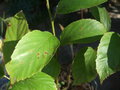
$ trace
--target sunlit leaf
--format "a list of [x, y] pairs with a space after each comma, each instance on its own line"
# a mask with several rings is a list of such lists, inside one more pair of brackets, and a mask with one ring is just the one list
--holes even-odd
[[12, 59], [6, 66], [7, 71], [10, 76], [11, 82], [12, 84], [16, 82], [17, 81], [23, 80], [27, 78], [32, 76], [34, 74], [39, 71], [41, 71], [42, 68], [50, 61], [57, 49], [59, 45], [59, 40], [54, 36], [50, 33], [48, 32], [42, 32], [37, 30], [33, 30], [35, 31], [30, 32], [23, 37], [18, 43], [17, 46], [16, 46], [11, 58]]
[[72, 23], [66, 27], [63, 31], [61, 35], [61, 43], [62, 45], [66, 44], [79, 43], [88, 43], [93, 42], [100, 39], [102, 35], [106, 32], [106, 30], [104, 26], [104, 25], [97, 21], [92, 19], [81, 19], [83, 20], [79, 20]]
[[102, 83], [104, 79], [105, 79], [112, 74], [120, 70], [120, 35], [116, 33], [112, 32], [107, 32], [109, 33], [105, 33], [100, 42], [100, 43], [98, 47], [97, 55], [96, 64], [96, 68], [100, 78], [101, 83]]
[[5, 37], [5, 41], [13, 41], [20, 40], [25, 34], [29, 32], [28, 24], [24, 15], [22, 11], [18, 13], [13, 17], [12, 17], [8, 20], [7, 21], [7, 28]]
[[11, 60], [11, 56], [17, 43], [25, 34], [29, 32], [28, 24], [24, 15], [22, 11], [18, 13], [14, 16], [6, 19], [5, 21], [7, 24], [7, 28], [5, 36], [3, 49], [4, 59], [5, 64], [6, 63]]
[[14, 84], [12, 87], [13, 88], [9, 90], [57, 90], [56, 86], [53, 79], [51, 79], [53, 78], [48, 75], [44, 73], [40, 72], [37, 73], [31, 77], [29, 78]]

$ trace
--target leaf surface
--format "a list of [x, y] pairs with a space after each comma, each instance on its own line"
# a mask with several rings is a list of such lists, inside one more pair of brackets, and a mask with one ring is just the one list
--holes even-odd
[[61, 35], [61, 43], [62, 45], [66, 44], [77, 43], [88, 43], [96, 41], [100, 39], [101, 37], [106, 31], [105, 27], [99, 22], [95, 20], [89, 19], [81, 19], [83, 20], [79, 20], [72, 23], [67, 26], [63, 31]]
[[103, 3], [107, 1], [108, 0], [84, 0], [86, 1], [82, 0], [60, 0], [60, 2], [58, 4], [57, 13], [60, 14], [65, 14], [80, 10], [81, 9], [89, 8], [95, 6], [96, 6]]
[[18, 43], [17, 46], [16, 46], [11, 58], [12, 60], [8, 63], [7, 63], [6, 67], [7, 71], [10, 76], [11, 82], [12, 84], [21, 80], [23, 80], [30, 77], [34, 74], [39, 71], [41, 71], [42, 68], [48, 63], [49, 63], [49, 62], [55, 53], [59, 45], [59, 40], [54, 36], [50, 33], [48, 32], [42, 32], [37, 30], [33, 30], [35, 31], [30, 32], [23, 37]]
[[105, 79], [112, 74], [118, 71], [120, 71], [120, 35], [116, 33], [112, 32], [107, 32], [109, 33], [105, 33], [100, 42], [100, 43], [98, 47], [97, 55], [96, 64], [96, 68], [100, 78], [101, 83], [102, 83], [104, 79]]
[[10, 20], [6, 20], [7, 24], [7, 28], [5, 37], [5, 41], [13, 41], [20, 40], [25, 34], [29, 32], [28, 24], [24, 15], [22, 11], [18, 13], [14, 16], [10, 18], [8, 19]]
[[107, 31], [109, 31], [111, 27], [111, 20], [109, 15], [107, 11], [104, 7], [94, 7], [90, 9], [93, 15], [96, 19], [102, 23], [103, 23], [103, 24], [105, 27]]
[[4, 44], [3, 49], [4, 59], [5, 63], [9, 62], [11, 60], [11, 56], [14, 50], [17, 43], [25, 34], [29, 32], [28, 24], [24, 15], [22, 11], [18, 13], [14, 16], [6, 19], [5, 21], [7, 24], [7, 28], [5, 36]]
[[96, 78], [97, 73], [96, 72], [96, 66], [95, 62], [96, 56], [96, 51], [90, 47], [86, 47], [84, 48], [83, 48], [79, 51], [75, 57], [74, 62], [72, 66], [72, 72], [74, 80], [73, 84], [76, 85], [78, 85], [84, 83], [89, 82]]
[[9, 90], [57, 90], [56, 86], [53, 79], [51, 79], [53, 78], [48, 75], [42, 72], [39, 72], [37, 73], [31, 77], [22, 81], [19, 82], [13, 85], [12, 89]]
[[56, 57], [53, 57], [51, 61], [44, 67], [42, 71], [53, 77], [55, 80], [57, 78], [60, 73], [61, 68], [59, 63]]

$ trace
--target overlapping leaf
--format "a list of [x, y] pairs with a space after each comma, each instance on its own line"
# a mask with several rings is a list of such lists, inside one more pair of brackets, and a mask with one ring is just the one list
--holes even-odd
[[81, 19], [83, 20], [79, 20], [72, 23], [66, 27], [63, 31], [61, 35], [61, 43], [62, 45], [66, 44], [77, 43], [89, 43], [100, 39], [102, 35], [106, 32], [106, 30], [104, 26], [104, 25], [99, 22], [95, 20], [89, 19]]
[[82, 9], [89, 8], [95, 6], [96, 6], [103, 3], [107, 1], [108, 0], [84, 0], [86, 1], [82, 0], [60, 0], [59, 5], [58, 3], [57, 13], [61, 14], [65, 14], [69, 13]]
[[5, 64], [6, 63], [10, 61], [11, 60], [11, 56], [14, 50], [16, 45], [18, 42], [19, 41], [7, 41], [9, 42], [5, 42], [3, 47], [4, 59]]
[[19, 40], [27, 33], [29, 32], [28, 24], [24, 15], [22, 11], [18, 13], [14, 16], [6, 19], [5, 22], [7, 22], [7, 28], [4, 42], [5, 42], [3, 47], [4, 59], [5, 63], [6, 63], [11, 60], [11, 56], [16, 45], [18, 41]]
[[55, 80], [57, 78], [60, 72], [60, 70], [61, 68], [59, 63], [56, 57], [53, 57], [51, 61], [44, 67], [42, 71], [53, 77]]
[[0, 79], [3, 75], [4, 77], [4, 69], [2, 65], [0, 63]]
[[111, 20], [109, 15], [107, 11], [104, 7], [95, 7], [91, 8], [91, 11], [93, 15], [96, 19], [102, 23], [103, 23], [103, 24], [105, 27], [107, 31], [109, 31], [111, 27]]
[[31, 32], [30, 32], [23, 37], [18, 43], [12, 55], [11, 59], [12, 59], [6, 66], [7, 71], [10, 76], [11, 82], [12, 84], [17, 81], [23, 80], [31, 76], [38, 71], [40, 71], [50, 60], [53, 56], [55, 52], [59, 45], [59, 42], [57, 38], [50, 33], [48, 32], [43, 32], [36, 30]]
[[56, 86], [53, 79], [51, 79], [53, 78], [48, 75], [44, 73], [40, 72], [39, 72], [37, 73], [33, 76], [25, 80], [19, 82], [13, 85], [12, 89], [10, 90], [57, 90]]
[[120, 70], [120, 35], [116, 34], [118, 33], [111, 32], [107, 32], [109, 33], [105, 33], [100, 42], [97, 53], [96, 66], [97, 71], [99, 75], [101, 82], [102, 84], [102, 81], [112, 74], [115, 73], [115, 72]]
[[96, 56], [96, 51], [90, 47], [85, 47], [87, 48], [82, 48], [77, 54], [74, 60], [74, 62], [72, 66], [72, 72], [74, 80], [73, 84], [77, 85], [88, 82], [93, 81], [91, 80], [95, 79], [97, 73], [96, 72], [96, 66], [95, 62]]

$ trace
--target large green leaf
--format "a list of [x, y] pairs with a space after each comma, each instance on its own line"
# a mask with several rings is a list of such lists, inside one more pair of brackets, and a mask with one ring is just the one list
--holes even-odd
[[40, 72], [39, 72], [37, 73], [31, 77], [22, 81], [18, 82], [19, 83], [14, 84], [11, 90], [57, 90], [56, 86], [53, 79], [51, 79], [53, 78], [48, 75], [44, 73]]
[[91, 80], [95, 79], [96, 75], [97, 75], [96, 70], [96, 66], [95, 62], [96, 56], [96, 51], [90, 47], [84, 47], [86, 48], [82, 48], [75, 57], [72, 67], [72, 72], [74, 80], [73, 84], [77, 85], [88, 82], [93, 81]]
[[101, 83], [102, 83], [102, 81], [108, 77], [110, 75], [114, 73], [115, 73], [115, 72], [120, 70], [120, 35], [117, 34], [113, 32], [107, 32], [109, 33], [105, 33], [100, 42], [97, 53], [96, 66], [97, 71], [99, 75]]
[[15, 49], [11, 57], [12, 60], [6, 65], [6, 67], [7, 71], [10, 76], [11, 82], [12, 84], [17, 81], [23, 80], [31, 76], [38, 71], [39, 71], [50, 61], [53, 56], [59, 45], [59, 40], [54, 36], [50, 33], [48, 32], [42, 32], [37, 30], [33, 30], [35, 31], [30, 32], [27, 34], [20, 40], [15, 48]]
[[89, 19], [81, 19], [83, 20], [79, 20], [72, 23], [66, 27], [63, 31], [61, 35], [61, 44], [65, 44], [78, 43], [89, 43], [100, 39], [101, 37], [106, 31], [105, 27], [99, 22], [95, 20]]
[[18, 13], [13, 17], [12, 16], [9, 20], [5, 21], [7, 22], [7, 28], [5, 37], [5, 41], [13, 41], [20, 40], [22, 37], [23, 36], [28, 32], [29, 32], [28, 24], [24, 15], [22, 11]]
[[96, 6], [103, 3], [107, 1], [108, 0], [60, 0], [59, 5], [58, 3], [57, 13], [61, 14], [65, 14], [69, 13], [82, 9], [89, 8], [95, 6]]
[[53, 57], [51, 61], [44, 67], [42, 71], [53, 77], [55, 80], [57, 78], [60, 73], [61, 68], [59, 63], [56, 57]]
[[103, 24], [105, 27], [107, 31], [109, 31], [111, 27], [111, 20], [109, 15], [107, 11], [104, 7], [94, 7], [90, 9], [93, 15], [96, 19], [102, 23], [103, 23]]

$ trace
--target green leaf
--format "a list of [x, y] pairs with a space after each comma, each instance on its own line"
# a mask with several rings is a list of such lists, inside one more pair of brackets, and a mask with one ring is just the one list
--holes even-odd
[[109, 76], [117, 71], [120, 71], [120, 35], [116, 34], [118, 33], [111, 32], [107, 32], [109, 33], [105, 33], [101, 40], [99, 45], [98, 48], [97, 55], [96, 64], [96, 68], [100, 78], [101, 83], [102, 83], [104, 79], [105, 79]]
[[9, 62], [11, 60], [11, 56], [13, 52], [18, 41], [7, 41], [9, 42], [5, 42], [3, 48], [4, 61], [5, 64]]
[[104, 7], [94, 7], [90, 9], [91, 11], [91, 12], [96, 19], [102, 23], [103, 23], [103, 24], [105, 27], [107, 31], [109, 31], [111, 27], [111, 20], [109, 15], [107, 11]]
[[61, 68], [59, 63], [56, 57], [53, 57], [51, 61], [44, 67], [42, 71], [53, 77], [55, 80], [57, 78], [60, 73]]
[[56, 86], [53, 79], [51, 79], [53, 78], [48, 75], [42, 72], [39, 72], [37, 73], [31, 77], [22, 81], [18, 82], [19, 83], [14, 84], [11, 90], [57, 90]]
[[20, 40], [25, 34], [29, 32], [28, 24], [24, 15], [22, 11], [18, 13], [13, 17], [12, 16], [9, 20], [5, 21], [9, 24], [7, 24], [7, 28], [5, 37], [5, 41], [13, 41]]
[[100, 39], [101, 37], [106, 31], [105, 27], [99, 22], [95, 20], [89, 19], [82, 19], [77, 21], [76, 21], [67, 26], [63, 31], [61, 35], [61, 43], [62, 45], [66, 44], [77, 43], [89, 43]]
[[2, 65], [0, 63], [0, 78], [4, 76], [4, 69]]
[[58, 3], [57, 13], [60, 14], [65, 14], [80, 10], [81, 9], [89, 8], [95, 6], [96, 6], [103, 3], [107, 1], [108, 0], [84, 0], [86, 1], [82, 0], [60, 0], [59, 5]]
[[59, 45], [59, 40], [54, 36], [50, 33], [48, 32], [42, 32], [37, 30], [33, 30], [35, 31], [30, 32], [24, 36], [23, 37], [18, 43], [16, 46], [14, 51], [11, 57], [12, 60], [6, 65], [6, 67], [7, 71], [10, 76], [11, 82], [12, 84], [16, 82], [17, 81], [23, 80], [31, 76], [42, 69], [51, 59], [56, 51]]
[[95, 62], [96, 56], [96, 51], [90, 47], [87, 47], [83, 48], [79, 51], [75, 57], [72, 67], [72, 72], [74, 80], [73, 84], [76, 85], [78, 85], [84, 83], [89, 82], [96, 78], [97, 73], [96, 72], [96, 66]]
[[11, 60], [11, 56], [17, 43], [25, 34], [29, 32], [28, 24], [24, 15], [22, 11], [18, 13], [13, 17], [8, 18], [4, 21], [7, 22], [8, 26], [7, 24], [7, 28], [4, 43], [5, 41], [3, 48], [4, 59], [5, 63], [9, 62]]

